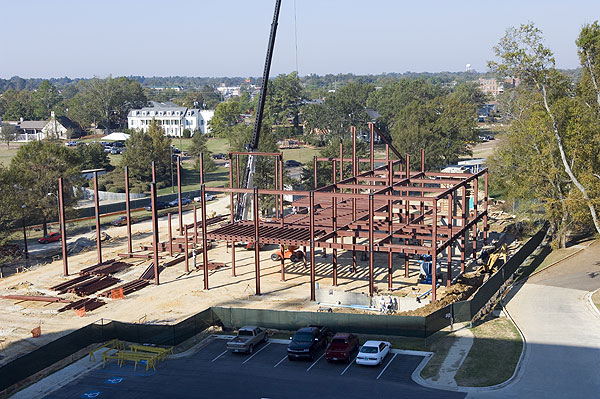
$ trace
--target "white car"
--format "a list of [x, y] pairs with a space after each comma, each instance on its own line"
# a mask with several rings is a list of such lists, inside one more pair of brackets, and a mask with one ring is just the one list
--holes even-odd
[[360, 365], [380, 365], [383, 361], [390, 351], [391, 343], [384, 341], [376, 341], [372, 340], [364, 343], [359, 352], [356, 358], [356, 363]]
[[[214, 195], [206, 193], [205, 196], [206, 201], [212, 201], [216, 199], [217, 198], [216, 195]], [[194, 202], [201, 202], [201, 198], [199, 195], [198, 197], [194, 197]]]

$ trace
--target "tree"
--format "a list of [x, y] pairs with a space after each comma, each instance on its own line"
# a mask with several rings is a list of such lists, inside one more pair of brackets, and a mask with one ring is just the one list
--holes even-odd
[[[593, 84], [594, 62], [594, 47], [598, 40], [598, 30], [593, 24], [584, 27], [577, 42], [587, 78], [582, 80], [578, 89], [579, 95], [572, 91], [571, 82], [555, 68], [555, 60], [551, 50], [543, 45], [542, 32], [531, 23], [515, 28], [510, 28], [494, 49], [501, 62], [489, 62], [490, 67], [500, 76], [519, 77], [522, 82], [522, 95], [528, 102], [520, 102], [519, 116], [523, 116], [522, 127], [531, 133], [519, 149], [526, 150], [533, 147], [538, 156], [532, 162], [545, 162], [544, 157], [550, 157], [551, 166], [540, 171], [554, 190], [544, 197], [547, 210], [546, 214], [553, 224], [561, 246], [565, 244], [567, 226], [575, 222], [582, 223], [582, 216], [578, 209], [578, 205], [585, 207], [596, 231], [600, 234], [600, 225], [596, 212], [599, 183], [592, 178], [598, 171], [598, 155], [592, 143], [599, 144], [598, 123], [596, 107], [590, 107], [588, 94], [594, 92]], [[510, 186], [510, 181], [518, 177], [508, 172], [504, 175], [505, 185]], [[499, 157], [497, 161], [499, 169], [510, 170], [510, 166]], [[520, 126], [516, 125], [511, 131], [511, 135], [518, 135]], [[545, 145], [540, 144], [537, 136], [545, 136]], [[520, 161], [513, 158], [512, 162]], [[505, 148], [504, 152], [511, 151]]]
[[212, 134], [214, 137], [228, 138], [232, 128], [241, 121], [240, 115], [242, 111], [239, 99], [234, 98], [219, 104], [216, 108], [215, 113], [209, 122], [209, 127]]
[[19, 198], [19, 203], [26, 204], [27, 214], [31, 221], [35, 221], [43, 224], [44, 234], [47, 234], [47, 222], [53, 219], [58, 220], [57, 197], [49, 194], [56, 194], [58, 189], [58, 177], [64, 177], [65, 206], [69, 208], [76, 200], [72, 188], [77, 179], [80, 178], [80, 167], [79, 160], [75, 152], [60, 144], [43, 140], [31, 142], [26, 145], [20, 147], [10, 164], [10, 172], [14, 179], [14, 188]]
[[296, 133], [299, 133], [299, 111], [301, 103], [304, 97], [300, 81], [296, 72], [293, 72], [287, 75], [281, 74], [269, 82], [266, 96], [265, 109], [265, 115], [276, 125], [287, 125], [292, 124]]
[[25, 120], [33, 120], [33, 107], [30, 92], [24, 90], [20, 91], [17, 91], [10, 89], [3, 93], [0, 99], [3, 105], [4, 110], [3, 119], [6, 120], [18, 120], [22, 118]]
[[104, 146], [99, 143], [94, 143], [83, 146], [78, 146], [76, 150], [77, 156], [82, 170], [97, 169], [103, 169], [107, 171], [110, 171], [115, 168], [111, 165], [108, 155], [104, 150]]
[[10, 148], [9, 145], [10, 142], [15, 140], [16, 138], [17, 130], [15, 126], [9, 124], [5, 124], [1, 127], [0, 131], [0, 135], [2, 138], [2, 140], [6, 142], [7, 146], [7, 148]]
[[34, 118], [40, 120], [47, 120], [51, 116], [51, 111], [56, 110], [57, 106], [61, 101], [62, 99], [58, 89], [47, 80], [43, 80], [40, 84], [37, 90], [32, 95], [32, 101]]
[[211, 156], [211, 152], [207, 149], [207, 137], [198, 130], [195, 131], [192, 137], [192, 141], [191, 145], [188, 150], [188, 152], [191, 156], [195, 158], [195, 168], [199, 171], [199, 158], [200, 154], [203, 154], [203, 171], [206, 173], [215, 170], [216, 166]]
[[131, 133], [130, 137], [125, 143], [125, 149], [123, 153], [120, 167], [128, 166], [131, 177], [143, 182], [151, 182], [152, 178], [151, 163], [155, 161], [156, 177], [157, 181], [163, 182], [170, 181], [171, 141], [169, 137], [164, 135], [164, 131], [157, 121], [153, 119], [150, 125], [147, 133], [140, 131], [135, 131]]
[[83, 126], [88, 126], [93, 123], [101, 123], [107, 128], [113, 123], [122, 126], [130, 109], [135, 108], [140, 108], [146, 105], [147, 100], [143, 90], [139, 82], [125, 77], [114, 78], [110, 77], [103, 79], [94, 78], [86, 81], [80, 81], [78, 85], [78, 92], [69, 102], [69, 116]]

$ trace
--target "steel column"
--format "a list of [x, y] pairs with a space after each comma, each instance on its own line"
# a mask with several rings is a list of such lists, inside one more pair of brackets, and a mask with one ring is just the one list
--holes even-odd
[[96, 231], [97, 253], [97, 260], [98, 264], [102, 264], [101, 236], [100, 223], [99, 203], [98, 184], [98, 178], [97, 171], [94, 171], [94, 201], [95, 211]]
[[168, 216], [168, 229], [169, 249], [169, 256], [173, 257], [173, 246], [172, 227], [172, 215], [169, 211]]
[[159, 273], [158, 264], [159, 260], [158, 255], [158, 246], [159, 238], [158, 221], [157, 208], [156, 204], [157, 200], [157, 192], [156, 183], [152, 182], [151, 185], [151, 205], [152, 209], [153, 245], [153, 264], [155, 279], [155, 284], [159, 286]]
[[488, 174], [487, 170], [484, 176], [484, 208], [485, 214], [483, 218], [484, 227], [483, 230], [483, 246], [487, 245], [488, 235], [488, 217], [487, 213], [488, 209]]
[[255, 239], [254, 243], [255, 267], [256, 294], [257, 295], [261, 295], [260, 288], [260, 248], [259, 239], [260, 241], [259, 232], [259, 212], [258, 202], [259, 198], [258, 193], [258, 189], [256, 186], [254, 189], [254, 197], [253, 204], [254, 212], [253, 210], [254, 221], [254, 225]]
[[[468, 206], [466, 194], [467, 189], [465, 185], [462, 188], [461, 209], [462, 207], [461, 224], [461, 229], [465, 227], [467, 223], [467, 208]], [[461, 272], [465, 272], [466, 248], [467, 230], [465, 229], [461, 237], [460, 241], [461, 263]]]
[[201, 197], [202, 219], [202, 240], [203, 262], [204, 286], [205, 291], [209, 289], [208, 262], [208, 249], [206, 215], [206, 197], [205, 184], [201, 184]]
[[[473, 190], [473, 217], [476, 218], [478, 214], [478, 177], [473, 180], [474, 187]], [[473, 234], [472, 247], [473, 251], [472, 256], [473, 259], [476, 259], [477, 245], [477, 223], [473, 224], [472, 236]]]
[[197, 213], [197, 207], [195, 204], [193, 208], [194, 216], [193, 214], [194, 230], [194, 245], [197, 245], [198, 241], [198, 232]]
[[374, 239], [374, 201], [373, 194], [369, 194], [369, 207], [368, 205], [369, 212], [369, 274], [369, 295], [373, 297], [374, 291], [374, 250], [373, 252], [374, 247], [373, 243]]
[[[279, 174], [281, 178], [280, 177], [279, 186], [279, 190], [283, 191], [284, 188], [283, 183], [283, 157], [281, 154], [278, 159], [279, 168], [280, 172]], [[283, 218], [284, 216], [284, 203], [283, 194], [280, 194], [280, 212], [281, 218], [280, 223], [282, 228], [284, 224]]]
[[[337, 211], [337, 197], [333, 197], [332, 213], [333, 211], [332, 218], [332, 227], [334, 232], [333, 241], [335, 243], [337, 243], [337, 220], [338, 216]], [[337, 286], [338, 269], [337, 258], [337, 249], [333, 248], [332, 252], [333, 274], [333, 287]]]
[[438, 204], [436, 199], [433, 204], [433, 208], [432, 239], [431, 243], [432, 249], [431, 258], [432, 256], [432, 268], [431, 272], [432, 280], [432, 302], [435, 302], [437, 299], [437, 295], [436, 291], [437, 287], [437, 242]]
[[[235, 255], [235, 242], [231, 240], [231, 250], [232, 276], [234, 277], [236, 276]], [[230, 188], [233, 188], [233, 168], [234, 170], [233, 162], [232, 153], [229, 153], [229, 166], [230, 164], [229, 173], [229, 178]], [[234, 221], [234, 196], [233, 191], [230, 194], [230, 221], [233, 225]], [[236, 158], [237, 161], [237, 155]]]
[[156, 183], [156, 172], [155, 161], [152, 161], [151, 165], [152, 175], [152, 182], [155, 183]]
[[179, 234], [182, 235], [183, 233], [183, 226], [182, 205], [182, 199], [181, 178], [181, 157], [178, 157], [177, 167], [177, 171], [178, 193], [178, 206], [179, 228]]
[[315, 255], [314, 234], [315, 230], [314, 225], [314, 212], [315, 214], [314, 205], [314, 192], [310, 191], [309, 201], [310, 225], [309, 223], [310, 235], [310, 284], [311, 296], [310, 300], [315, 302], [316, 298], [316, 289], [315, 285], [316, 281], [315, 274]]
[[313, 161], [313, 169], [314, 189], [316, 190], [318, 186], [317, 181], [317, 156], [314, 156]]
[[[340, 166], [340, 175], [339, 173], [340, 179], [338, 180], [342, 181], [343, 179], [343, 141], [341, 137], [340, 136], [339, 147], [339, 154], [340, 162], [339, 160]], [[334, 167], [335, 170], [335, 160], [333, 161]], [[334, 176], [334, 182], [333, 182], [335, 185], [335, 178]]]
[[[450, 287], [452, 279], [452, 249], [453, 247], [451, 243], [447, 248], [447, 286]], [[451, 192], [448, 196], [448, 219], [447, 223], [450, 230], [448, 237], [452, 237], [453, 217], [453, 197]]]
[[188, 243], [188, 230], [187, 226], [184, 226], [184, 237], [185, 241], [184, 244], [184, 248], [185, 256], [184, 254], [185, 264], [185, 269], [186, 273], [189, 273], [189, 255], [188, 250], [189, 252]]
[[130, 199], [129, 190], [129, 181], [128, 166], [125, 166], [124, 171], [125, 176], [126, 206], [127, 230], [127, 236], [128, 252], [130, 255], [133, 251], [132, 244], [131, 221]]
[[373, 123], [369, 123], [370, 131], [370, 167], [372, 171], [374, 168], [374, 125]]
[[62, 253], [63, 261], [63, 272], [64, 276], [69, 276], [68, 267], [67, 244], [67, 239], [66, 222], [64, 208], [64, 194], [63, 179], [61, 176], [58, 180], [58, 188], [59, 210], [59, 217], [61, 236]]

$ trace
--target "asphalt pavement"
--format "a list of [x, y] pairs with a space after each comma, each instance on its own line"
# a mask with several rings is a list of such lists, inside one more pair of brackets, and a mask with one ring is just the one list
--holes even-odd
[[600, 374], [598, 368], [600, 364], [600, 314], [591, 307], [588, 298], [590, 292], [600, 288], [600, 242], [596, 242], [587, 249], [557, 265], [532, 277], [525, 283], [512, 290], [507, 308], [526, 339], [526, 350], [521, 366], [515, 379], [502, 389], [469, 393], [469, 398], [591, 398], [600, 396]]
[[286, 344], [269, 342], [256, 348], [253, 354], [234, 354], [226, 351], [226, 340], [216, 339], [193, 355], [169, 359], [157, 365], [156, 370], [147, 371], [140, 365], [134, 372], [132, 362], [126, 363], [121, 368], [115, 363], [108, 363], [105, 368], [95, 369], [49, 395], [46, 399], [83, 398], [252, 398], [310, 398], [314, 397], [333, 398], [387, 398], [396, 397], [421, 399], [434, 398], [465, 398], [465, 393], [442, 391], [422, 387], [412, 381], [411, 374], [424, 358], [420, 356], [393, 353], [387, 356], [383, 364], [377, 367], [365, 367], [350, 363], [328, 363], [320, 352], [314, 361], [291, 361], [287, 359]]

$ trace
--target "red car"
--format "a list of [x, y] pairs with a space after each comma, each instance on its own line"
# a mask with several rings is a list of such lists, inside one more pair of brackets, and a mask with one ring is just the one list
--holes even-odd
[[344, 333], [336, 333], [333, 338], [325, 353], [325, 357], [327, 361], [341, 361], [348, 362], [351, 360], [352, 354], [357, 353], [359, 348], [359, 340], [354, 334]]
[[52, 242], [60, 241], [62, 237], [61, 233], [60, 232], [56, 232], [45, 236], [39, 239], [38, 240], [39, 243], [44, 244]]

